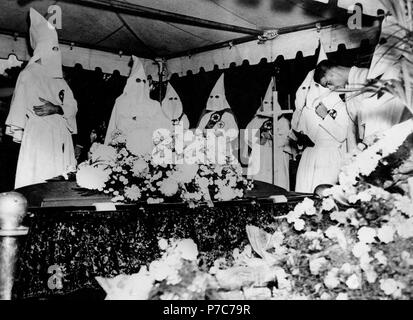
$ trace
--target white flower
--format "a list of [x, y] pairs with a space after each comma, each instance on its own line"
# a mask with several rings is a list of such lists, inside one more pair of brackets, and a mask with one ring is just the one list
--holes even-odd
[[147, 162], [144, 160], [140, 158], [135, 160], [134, 160], [132, 164], [132, 171], [135, 176], [142, 176], [146, 174], [149, 168]]
[[318, 293], [322, 286], [322, 285], [323, 284], [319, 283], [315, 285], [314, 288], [315, 293]]
[[358, 197], [358, 199], [362, 202], [367, 202], [371, 201], [372, 197], [370, 193], [367, 191], [362, 191], [364, 192], [360, 192], [357, 197]]
[[405, 196], [401, 197], [396, 201], [394, 203], [396, 209], [405, 214], [409, 216], [412, 216], [413, 214], [413, 202], [409, 197]]
[[334, 220], [338, 222], [340, 224], [345, 224], [347, 220], [347, 216], [346, 212], [338, 211], [334, 211], [330, 213], [330, 219], [334, 221]]
[[375, 229], [368, 227], [362, 227], [358, 232], [358, 237], [360, 242], [368, 244], [368, 243], [372, 243], [375, 241], [376, 231]]
[[131, 131], [127, 133], [126, 138], [126, 146], [129, 151], [134, 155], [139, 156], [147, 154], [151, 154], [154, 148], [154, 145], [152, 141], [152, 134], [151, 130], [146, 129], [142, 128], [143, 129], [136, 129]]
[[379, 263], [383, 265], [387, 265], [387, 259], [383, 252], [384, 251], [380, 251], [376, 252], [374, 256], [378, 261]]
[[157, 145], [162, 142], [163, 145], [165, 146], [170, 145], [173, 141], [173, 139], [170, 131], [165, 129], [157, 129], [153, 132], [152, 139], [154, 144]]
[[281, 268], [276, 268], [275, 272], [275, 276], [277, 280], [279, 290], [280, 289], [290, 289], [291, 287], [291, 283], [287, 278], [287, 273]]
[[351, 273], [353, 269], [351, 265], [349, 263], [345, 263], [341, 266], [340, 271], [343, 272], [345, 274], [349, 274]]
[[330, 226], [325, 232], [325, 233], [328, 238], [333, 240], [333, 239], [337, 240], [337, 241], [342, 249], [345, 250], [347, 247], [347, 241], [345, 236], [343, 230], [336, 226]]
[[219, 200], [224, 201], [228, 201], [233, 199], [237, 196], [235, 190], [229, 186], [222, 186], [219, 190], [215, 197]]
[[325, 284], [327, 288], [332, 289], [336, 288], [340, 283], [340, 281], [337, 276], [338, 274], [338, 269], [336, 268], [334, 268], [329, 271], [324, 279], [324, 284]]
[[333, 199], [331, 198], [324, 198], [322, 204], [322, 208], [320, 208], [324, 211], [329, 211], [333, 210], [336, 206], [336, 205]]
[[332, 298], [331, 297], [327, 292], [323, 292], [321, 296], [320, 295], [320, 299], [324, 300], [328, 300]]
[[130, 275], [119, 275], [113, 278], [108, 278], [96, 277], [97, 281], [107, 293], [105, 300], [147, 300], [152, 289], [154, 280], [145, 267], [141, 267], [140, 272]]
[[104, 188], [106, 183], [109, 179], [110, 171], [101, 167], [96, 167], [85, 164], [80, 164], [78, 170], [76, 174], [76, 178], [77, 184], [81, 187], [94, 190], [100, 190]]
[[406, 286], [402, 283], [393, 279], [381, 279], [380, 282], [380, 289], [383, 290], [386, 295], [391, 295], [395, 298], [396, 298], [400, 297], [402, 292], [401, 292], [405, 287]]
[[124, 193], [125, 197], [133, 201], [135, 201], [139, 200], [141, 196], [141, 192], [138, 186], [134, 185], [130, 186], [132, 187], [125, 187]]
[[314, 201], [308, 198], [305, 198], [302, 203], [304, 211], [306, 215], [314, 215], [316, 214], [316, 210], [314, 206]]
[[397, 232], [400, 237], [406, 239], [412, 237], [413, 237], [413, 218], [408, 218], [410, 219], [405, 219], [404, 222], [397, 224], [396, 227]]
[[183, 163], [185, 164], [180, 164], [176, 166], [176, 171], [174, 174], [175, 179], [180, 182], [184, 183], [188, 183], [194, 179], [199, 169], [199, 165], [195, 164], [189, 164]]
[[353, 274], [347, 279], [346, 284], [350, 289], [354, 290], [359, 288], [361, 284], [359, 279], [356, 274]]
[[95, 143], [90, 147], [91, 158], [92, 162], [101, 161], [111, 164], [115, 162], [117, 157], [117, 152], [115, 148], [111, 146]]
[[209, 187], [209, 182], [208, 178], [204, 177], [197, 179], [196, 181], [199, 186], [204, 189]]
[[294, 213], [299, 217], [305, 213], [305, 203], [303, 202], [301, 202], [297, 204], [294, 209]]
[[281, 246], [284, 240], [284, 236], [283, 232], [279, 231], [276, 231], [272, 234], [271, 239], [272, 245], [275, 247]]
[[371, 249], [366, 243], [358, 242], [353, 247], [352, 252], [355, 257], [359, 258], [363, 256], [363, 255], [368, 253]]
[[376, 280], [378, 275], [377, 274], [374, 269], [374, 266], [370, 264], [371, 260], [372, 262], [373, 260], [368, 253], [366, 253], [360, 257], [360, 268], [364, 271], [366, 278], [369, 283], [374, 283]]
[[336, 300], [348, 300], [349, 298], [347, 293], [339, 293], [336, 298]]
[[162, 238], [160, 240], [159, 238], [158, 244], [159, 248], [164, 251], [167, 249], [168, 245], [168, 244], [167, 240], [166, 240]]
[[319, 274], [320, 270], [329, 262], [323, 257], [319, 258], [316, 258], [310, 261], [309, 264], [311, 274], [315, 275]]
[[155, 280], [160, 281], [164, 280], [175, 273], [176, 271], [172, 267], [162, 261], [156, 260], [151, 263], [149, 267], [149, 271], [151, 275]]
[[160, 187], [159, 189], [161, 193], [168, 197], [171, 196], [175, 195], [178, 191], [179, 187], [177, 181], [171, 178], [166, 178], [161, 182]]
[[304, 229], [305, 225], [305, 221], [302, 219], [297, 219], [296, 221], [295, 219], [294, 226], [295, 230], [300, 231]]
[[349, 203], [355, 204], [359, 199], [357, 195], [356, 194], [352, 194], [348, 196], [348, 199]]
[[293, 223], [299, 218], [300, 218], [301, 215], [297, 212], [294, 210], [295, 211], [290, 211], [286, 216], [288, 224], [289, 223]]
[[192, 261], [196, 261], [197, 260], [198, 252], [197, 246], [192, 239], [184, 239], [179, 242], [177, 246], [177, 250], [181, 253], [181, 257], [186, 260]]
[[322, 239], [324, 238], [323, 231], [320, 229], [316, 230], [318, 231], [308, 231], [301, 235], [305, 238], [309, 240], [318, 239]]
[[380, 241], [386, 243], [386, 244], [392, 242], [394, 239], [395, 229], [389, 225], [385, 225], [378, 229], [377, 231], [377, 235]]

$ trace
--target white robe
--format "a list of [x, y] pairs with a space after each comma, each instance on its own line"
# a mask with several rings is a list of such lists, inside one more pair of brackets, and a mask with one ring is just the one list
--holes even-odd
[[[354, 92], [350, 92], [345, 94], [346, 100], [346, 104], [350, 119], [348, 128], [347, 141], [347, 152], [351, 152], [357, 145], [358, 140], [363, 140], [364, 134], [364, 129], [362, 117], [363, 102], [366, 94], [361, 94], [357, 95], [357, 91]], [[366, 82], [369, 69], [365, 68], [351, 67], [348, 78], [348, 83], [346, 86], [347, 89], [359, 90]]]
[[335, 120], [328, 115], [323, 120], [314, 112], [316, 110], [304, 107], [300, 123], [300, 131], [307, 135], [315, 143], [314, 147], [307, 147], [304, 151], [301, 158], [297, 172], [295, 192], [312, 193], [317, 186], [321, 184], [335, 184], [337, 181], [343, 158], [346, 149], [345, 145], [349, 120], [344, 103], [338, 103], [334, 107], [337, 113]]
[[[237, 141], [239, 130], [238, 132], [238, 127], [233, 114], [229, 111], [225, 111], [222, 115], [221, 120], [213, 126], [214, 127], [208, 130], [222, 130], [225, 132], [226, 140], [226, 147], [227, 155], [232, 155], [237, 159], [238, 145]], [[198, 125], [198, 129], [204, 130], [209, 121], [211, 116], [215, 111], [210, 111], [208, 110], [202, 117]], [[215, 144], [218, 145], [218, 142]]]
[[268, 141], [263, 145], [259, 144], [260, 138], [259, 130], [256, 136], [252, 136], [249, 131], [252, 129], [259, 129], [266, 119], [262, 117], [254, 117], [247, 126], [248, 138], [247, 137], [248, 144], [251, 148], [251, 153], [248, 166], [248, 177], [272, 184], [274, 180], [274, 184], [283, 188], [289, 191], [290, 186], [289, 177], [289, 166], [290, 154], [286, 152], [288, 146], [290, 126], [289, 122], [286, 118], [282, 117], [276, 123], [275, 128], [274, 161], [274, 173], [273, 170], [273, 153], [272, 142]]
[[186, 115], [184, 113], [179, 121], [176, 121], [179, 119], [170, 120], [172, 124], [172, 128], [178, 127], [182, 127], [185, 130], [189, 129], [189, 121]]
[[[153, 140], [152, 139], [154, 132], [159, 129], [166, 129], [172, 132], [172, 125], [169, 119], [168, 120], [162, 111], [159, 103], [153, 100], [139, 101], [133, 102], [128, 99], [123, 99], [126, 97], [120, 96], [117, 100], [113, 109], [107, 130], [105, 141], [105, 144], [111, 144], [114, 132], [120, 132], [127, 137], [130, 133], [137, 134], [141, 134], [142, 138]], [[148, 110], [152, 111], [149, 115]]]
[[[56, 177], [75, 167], [76, 163], [71, 135], [77, 133], [76, 119], [77, 105], [72, 92], [64, 79], [54, 79], [47, 75], [44, 68], [39, 63], [31, 63], [19, 75], [6, 124], [6, 133], [12, 136], [15, 142], [21, 142], [21, 146], [18, 160], [16, 173], [15, 188], [19, 188], [24, 186], [43, 182], [48, 179]], [[44, 104], [39, 97], [61, 106], [63, 110], [63, 115], [56, 114], [45, 116], [36, 116], [32, 107]], [[62, 104], [58, 94], [64, 89], [64, 99]]]

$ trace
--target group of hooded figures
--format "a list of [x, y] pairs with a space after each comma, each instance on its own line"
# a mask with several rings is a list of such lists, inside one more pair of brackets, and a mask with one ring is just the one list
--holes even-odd
[[[272, 79], [261, 105], [248, 125], [243, 139], [249, 147], [245, 148], [249, 156], [247, 173], [249, 177], [290, 189], [289, 160], [297, 154], [297, 148], [304, 136], [311, 143], [306, 145], [299, 164], [295, 190], [299, 192], [312, 192], [318, 184], [335, 184], [345, 152], [350, 152], [359, 138], [357, 117], [361, 117], [360, 105], [360, 98], [353, 101], [353, 107], [349, 113], [348, 102], [343, 102], [339, 94], [316, 83], [312, 70], [297, 91], [295, 109], [290, 123], [285, 114], [293, 111], [283, 110], [278, 104]], [[69, 87], [63, 78], [61, 56], [56, 30], [36, 10], [30, 9], [30, 40], [34, 53], [24, 70], [19, 75], [6, 124], [6, 134], [11, 135], [14, 141], [21, 144], [16, 173], [15, 188], [38, 183], [63, 174], [76, 167], [72, 135], [77, 133], [76, 118], [77, 104]], [[150, 87], [141, 61], [132, 55], [133, 64], [123, 92], [116, 100], [106, 133], [105, 144], [110, 144], [115, 132], [129, 133], [137, 129], [151, 133], [160, 128], [174, 130], [177, 126], [189, 130], [189, 122], [177, 93], [169, 82], [162, 104], [149, 98]], [[197, 128], [202, 130], [231, 131], [237, 133], [226, 136], [226, 144], [231, 145], [240, 135], [236, 120], [225, 97], [224, 75], [221, 75], [211, 92]], [[385, 125], [372, 120], [375, 115], [369, 116], [363, 110], [364, 137], [375, 130], [373, 123], [382, 129], [400, 121], [400, 116], [386, 117]], [[365, 83], [365, 70], [354, 67], [349, 72], [348, 83]], [[325, 108], [325, 114], [317, 110], [320, 104]], [[319, 60], [326, 58], [321, 47]]]

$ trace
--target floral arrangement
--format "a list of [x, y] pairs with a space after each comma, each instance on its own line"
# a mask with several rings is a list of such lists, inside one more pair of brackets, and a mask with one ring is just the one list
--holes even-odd
[[159, 247], [162, 252], [162, 256], [158, 260], [154, 260], [148, 267], [142, 266], [139, 273], [131, 275], [120, 275], [113, 278], [108, 278], [96, 277], [98, 282], [107, 293], [106, 300], [144, 300], [148, 299], [159, 300], [195, 300], [208, 298], [214, 298], [214, 292], [217, 287], [215, 282], [210, 274], [199, 269], [197, 260], [198, 252], [196, 244], [190, 239], [172, 240], [168, 241], [164, 239], [160, 239], [158, 243]]
[[[286, 215], [281, 217], [278, 224], [266, 226], [248, 233], [251, 245], [260, 261], [248, 265], [266, 264], [270, 270], [279, 272], [273, 276], [275, 284], [272, 294], [267, 290], [268, 298], [281, 297], [288, 299], [370, 299], [411, 299], [413, 295], [413, 209], [411, 160], [413, 156], [413, 121], [408, 121], [392, 128], [367, 149], [351, 156], [351, 160], [342, 170], [340, 177], [340, 184], [325, 191], [325, 197], [316, 201], [307, 198]], [[233, 272], [234, 268], [245, 265], [245, 258], [240, 261], [238, 252], [231, 261], [215, 262], [222, 271]], [[378, 179], [383, 171], [388, 171], [387, 178]]]
[[[154, 135], [155, 144], [144, 142], [152, 141], [152, 137], [143, 137], [147, 132], [132, 132], [126, 137], [121, 134], [117, 134], [110, 145], [94, 144], [90, 151], [89, 160], [79, 164], [76, 176], [77, 183], [80, 187], [100, 191], [113, 196], [112, 201], [130, 203], [145, 201], [149, 203], [157, 203], [167, 201], [181, 201], [186, 202], [193, 206], [203, 202], [211, 205], [214, 200], [228, 201], [237, 198], [242, 198], [245, 190], [252, 188], [252, 182], [242, 177], [242, 166], [231, 157], [227, 156], [220, 157], [223, 161], [217, 163], [209, 157], [208, 143], [202, 135], [196, 135], [194, 143], [186, 145], [179, 154], [173, 146], [174, 140], [168, 135]], [[168, 152], [174, 155], [178, 160], [174, 162], [163, 161], [162, 155]]]
[[[158, 243], [164, 251], [162, 257], [149, 265], [149, 273], [155, 279], [144, 298], [179, 299], [190, 298], [203, 299], [209, 297], [231, 299], [413, 299], [413, 200], [410, 172], [405, 169], [413, 154], [413, 122], [409, 121], [393, 128], [367, 149], [352, 156], [352, 161], [343, 168], [340, 177], [340, 184], [327, 190], [324, 197], [314, 200], [307, 198], [285, 215], [277, 217], [276, 223], [258, 226], [246, 225], [246, 231], [249, 242], [242, 250], [236, 249], [229, 255], [217, 259], [207, 271], [196, 259], [195, 246], [191, 240], [184, 240], [188, 249], [183, 255], [182, 242], [171, 242], [168, 246], [164, 239]], [[383, 170], [389, 171], [392, 180], [379, 181], [376, 177]], [[389, 148], [386, 139], [393, 140], [393, 147]], [[133, 276], [127, 276], [132, 287]], [[135, 284], [135, 288], [142, 288], [141, 284]], [[400, 179], [401, 171], [404, 178]]]

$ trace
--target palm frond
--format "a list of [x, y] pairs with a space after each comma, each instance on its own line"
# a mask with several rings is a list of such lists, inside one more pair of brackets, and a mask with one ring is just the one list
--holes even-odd
[[403, 102], [409, 110], [413, 113], [413, 17], [413, 0], [379, 0], [388, 12], [386, 14], [388, 23], [382, 25], [382, 37], [387, 41], [383, 44], [378, 45], [375, 52], [376, 56], [370, 68], [374, 68], [384, 60], [398, 66], [400, 70], [400, 79], [393, 79], [390, 81], [374, 79], [366, 84], [357, 95], [364, 93], [382, 94], [382, 92], [387, 92], [393, 95]]

